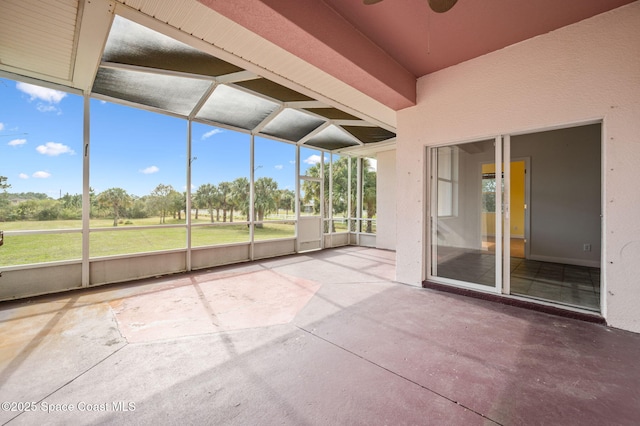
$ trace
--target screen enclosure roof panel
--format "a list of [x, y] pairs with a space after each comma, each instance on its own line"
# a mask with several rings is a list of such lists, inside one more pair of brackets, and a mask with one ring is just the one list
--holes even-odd
[[257, 75], [126, 18], [116, 16], [109, 32], [100, 64], [93, 83], [92, 93], [101, 98], [233, 129], [270, 138], [332, 151], [385, 141], [395, 138], [394, 132], [372, 125], [355, 116], [328, 105], [300, 92]]

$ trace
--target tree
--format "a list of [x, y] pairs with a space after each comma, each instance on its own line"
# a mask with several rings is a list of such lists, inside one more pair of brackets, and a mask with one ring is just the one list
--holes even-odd
[[36, 219], [39, 221], [55, 220], [58, 219], [60, 212], [60, 203], [56, 200], [50, 199], [45, 200], [37, 200], [37, 210]]
[[233, 212], [232, 203], [232, 188], [230, 182], [220, 182], [217, 187], [218, 189], [217, 195], [219, 205], [223, 212], [223, 222], [226, 222], [227, 216], [227, 212], [230, 208]]
[[[377, 194], [376, 181], [377, 179], [376, 172], [370, 165], [370, 163], [366, 157], [363, 161], [362, 169], [363, 177], [362, 204], [367, 213], [367, 218], [371, 219], [376, 215], [377, 209]], [[372, 233], [372, 220], [367, 220], [366, 225], [366, 233]]]
[[[254, 204], [257, 217], [257, 221], [263, 221], [265, 215], [277, 209], [277, 206], [275, 196], [277, 194], [278, 186], [276, 181], [268, 177], [262, 177], [255, 181], [255, 202]], [[258, 227], [262, 227], [259, 223]]]
[[181, 212], [184, 211], [186, 215], [186, 192], [182, 193], [174, 190], [169, 194], [170, 206], [170, 210], [172, 213], [174, 219], [176, 219], [176, 214], [178, 220], [182, 220]]
[[39, 204], [39, 200], [35, 199], [30, 199], [25, 201], [20, 202], [17, 207], [17, 215], [20, 220], [36, 220]]
[[11, 185], [7, 183], [8, 179], [8, 178], [4, 176], [0, 176], [0, 190], [3, 190], [4, 193], [6, 193], [6, 189], [10, 188], [11, 186]]
[[113, 227], [117, 226], [119, 217], [131, 203], [131, 197], [123, 188], [110, 188], [98, 194], [97, 199], [98, 204], [102, 207], [111, 209], [114, 218]]
[[280, 192], [278, 208], [285, 210], [285, 217], [289, 216], [289, 210], [293, 210], [295, 202], [295, 195], [294, 191], [286, 189], [282, 189]]
[[199, 206], [204, 207], [209, 211], [211, 223], [214, 223], [213, 212], [216, 201], [217, 190], [215, 185], [209, 184], [203, 184], [198, 187], [195, 196], [196, 201]]
[[250, 185], [248, 179], [244, 177], [240, 177], [235, 179], [231, 184], [231, 191], [233, 203], [233, 207], [241, 212], [248, 220], [249, 215], [248, 213], [249, 205], [250, 189]]
[[170, 212], [172, 205], [172, 200], [171, 196], [172, 192], [176, 192], [172, 186], [170, 185], [159, 184], [150, 194], [150, 202], [153, 209], [159, 214], [160, 218], [160, 223], [162, 224], [166, 223], [166, 215]]
[[[320, 186], [318, 182], [305, 180], [302, 185], [302, 197], [301, 201], [306, 205], [311, 203], [313, 206], [313, 211], [316, 215], [320, 213]], [[305, 175], [316, 178], [321, 178], [321, 163], [317, 163], [308, 169]], [[324, 178], [325, 194], [328, 194], [329, 182], [328, 178], [330, 173], [326, 172]], [[324, 211], [327, 212], [329, 207], [328, 202], [328, 197], [326, 195], [325, 200]], [[328, 162], [325, 165], [328, 171]]]
[[[333, 168], [332, 174], [333, 182], [333, 189], [332, 204], [334, 216], [337, 214], [342, 214], [344, 218], [349, 216], [348, 207], [349, 196], [348, 191], [349, 178], [348, 180], [349, 158], [347, 157], [341, 157], [332, 164]], [[351, 177], [352, 187], [352, 201], [355, 201], [356, 190], [355, 192], [357, 181], [355, 171], [355, 167], [353, 167], [353, 172]], [[355, 203], [352, 203], [352, 212], [355, 213]], [[353, 161], [352, 165], [356, 165]]]
[[59, 219], [80, 219], [82, 216], [82, 194], [78, 194], [70, 195], [69, 193], [65, 193], [58, 201], [61, 207], [61, 210], [59, 214]]
[[[341, 157], [336, 161], [332, 163], [333, 192], [332, 199], [333, 215], [342, 213], [345, 217], [357, 218], [357, 158]], [[361, 170], [362, 176], [362, 190], [361, 194], [362, 204], [362, 210], [367, 212], [367, 219], [373, 218], [376, 213], [376, 173], [367, 158], [363, 158]], [[315, 182], [305, 181], [301, 187], [304, 193], [303, 202], [308, 203], [313, 202], [315, 212], [319, 212], [319, 204], [320, 200], [319, 187]], [[328, 212], [329, 205], [329, 164], [326, 162], [324, 178], [325, 192], [324, 203], [325, 211]], [[319, 163], [307, 169], [307, 176], [320, 177], [320, 165]], [[366, 232], [372, 232], [372, 220], [367, 220]], [[351, 194], [348, 193], [349, 181], [349, 168], [351, 168]], [[347, 212], [349, 199], [351, 203], [351, 211]]]
[[130, 206], [127, 210], [127, 217], [133, 219], [137, 219], [149, 217], [149, 202], [149, 196], [137, 197], [139, 196], [131, 195], [131, 202]]
[[203, 194], [198, 191], [194, 192], [196, 193], [192, 193], [192, 209], [195, 209], [195, 219], [197, 220], [199, 217], [199, 210], [202, 208], [207, 208], [206, 203], [204, 199], [203, 200], [202, 195]]
[[[0, 208], [4, 208], [8, 206], [10, 204], [9, 202], [8, 195], [6, 190], [11, 187], [11, 185], [7, 183], [8, 179], [8, 178], [4, 176], [0, 176]], [[0, 212], [0, 217], [1, 219], [5, 215]]]

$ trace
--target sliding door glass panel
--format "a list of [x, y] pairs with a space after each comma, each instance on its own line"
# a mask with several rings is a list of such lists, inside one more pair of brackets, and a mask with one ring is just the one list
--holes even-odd
[[496, 287], [495, 203], [496, 197], [495, 168], [491, 168], [495, 163], [495, 142], [491, 140], [442, 147], [432, 150], [432, 201], [433, 205], [432, 222], [432, 265], [431, 276], [443, 278], [490, 287]]
[[522, 135], [511, 136], [511, 223], [510, 290], [512, 294], [595, 311], [600, 309], [601, 208], [601, 123]]

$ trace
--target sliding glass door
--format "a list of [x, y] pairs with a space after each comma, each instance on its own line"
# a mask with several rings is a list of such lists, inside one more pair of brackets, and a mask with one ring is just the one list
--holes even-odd
[[501, 174], [496, 172], [496, 159], [501, 155], [501, 142], [499, 138], [435, 148], [431, 150], [431, 265], [430, 276], [446, 281], [461, 283], [466, 286], [499, 291], [501, 240], [500, 228], [495, 208], [501, 205], [501, 191], [496, 190], [501, 187]]
[[505, 135], [493, 139], [429, 148], [430, 201], [429, 206], [430, 230], [429, 257], [427, 279], [446, 284], [512, 295], [595, 311], [600, 310], [601, 216], [601, 122], [587, 125], [520, 135]]

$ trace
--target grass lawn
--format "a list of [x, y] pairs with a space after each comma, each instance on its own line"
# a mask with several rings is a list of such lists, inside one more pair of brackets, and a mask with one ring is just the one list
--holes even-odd
[[[128, 226], [155, 225], [159, 223], [158, 218], [134, 220], [132, 225], [122, 225], [115, 230], [90, 232], [90, 257], [94, 257], [186, 248], [186, 228], [161, 228], [124, 230]], [[82, 233], [72, 233], [23, 235], [5, 236], [5, 242], [0, 251], [0, 266], [8, 266], [56, 261], [82, 259]], [[245, 242], [249, 242], [249, 227], [245, 225], [203, 226], [192, 227], [192, 247]], [[3, 222], [0, 226], [5, 231], [16, 230], [75, 229], [81, 228], [81, 221], [72, 220], [68, 221], [24, 222]], [[264, 240], [282, 238], [292, 238], [295, 234], [295, 224], [264, 224], [261, 228], [255, 227], [255, 240]], [[91, 220], [91, 228], [112, 227], [112, 220]], [[166, 221], [179, 224], [179, 221], [171, 219]], [[198, 220], [198, 223], [207, 223], [207, 220]]]

